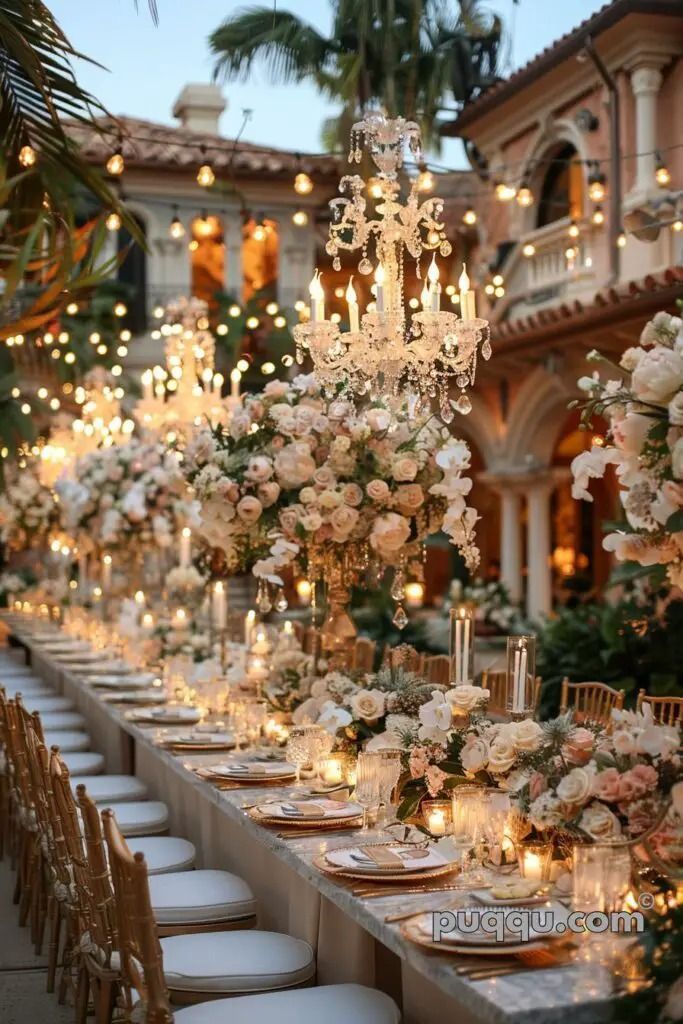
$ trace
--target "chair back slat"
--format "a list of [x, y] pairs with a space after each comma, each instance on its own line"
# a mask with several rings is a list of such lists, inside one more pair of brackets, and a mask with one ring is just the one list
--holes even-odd
[[675, 727], [683, 721], [683, 697], [667, 696], [651, 696], [642, 688], [637, 695], [637, 710], [641, 711], [645, 704], [650, 706], [654, 720], [663, 724]]
[[445, 655], [434, 655], [426, 657], [424, 663], [424, 677], [428, 683], [439, 686], [448, 686], [450, 683], [450, 661], [449, 656]]
[[363, 672], [369, 672], [373, 670], [376, 647], [376, 642], [366, 637], [358, 637], [355, 641], [351, 654], [351, 668]]
[[124, 993], [128, 1003], [132, 1003], [134, 992], [139, 994], [145, 1007], [145, 1024], [171, 1024], [172, 1019], [164, 977], [161, 949], [149, 892], [147, 868], [143, 853], [132, 854], [117, 825], [113, 811], [107, 809], [101, 813], [113, 883]]
[[622, 708], [624, 701], [624, 691], [616, 690], [601, 682], [590, 682], [570, 683], [566, 676], [562, 683], [561, 698], [561, 713], [572, 709], [576, 723], [589, 722], [606, 726], [610, 724], [612, 710]]
[[[506, 671], [486, 671], [482, 671], [482, 686], [490, 690], [490, 695], [487, 710], [498, 715], [505, 715], [509, 713], [508, 677]], [[532, 694], [533, 702], [532, 706], [534, 715], [537, 716], [541, 692], [542, 681], [540, 677], [535, 677]]]
[[109, 962], [113, 950], [117, 947], [116, 916], [114, 906], [114, 896], [106, 853], [99, 810], [87, 791], [85, 785], [79, 784], [77, 788], [77, 801], [80, 809], [87, 863], [91, 914], [90, 927], [94, 940]]

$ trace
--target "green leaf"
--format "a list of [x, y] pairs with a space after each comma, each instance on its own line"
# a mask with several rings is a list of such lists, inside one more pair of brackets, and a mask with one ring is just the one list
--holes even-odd
[[680, 508], [669, 517], [665, 525], [665, 531], [673, 533], [683, 531], [683, 508]]

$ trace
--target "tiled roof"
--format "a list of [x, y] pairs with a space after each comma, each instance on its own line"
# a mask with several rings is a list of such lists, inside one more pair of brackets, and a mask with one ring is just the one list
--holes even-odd
[[176, 169], [195, 168], [205, 160], [210, 161], [216, 171], [224, 171], [231, 168], [238, 174], [256, 173], [262, 176], [275, 176], [294, 173], [299, 170], [337, 180], [345, 158], [326, 154], [317, 155], [301, 154], [260, 145], [190, 131], [183, 127], [166, 125], [130, 117], [123, 117], [116, 119], [100, 119], [98, 123], [102, 132], [72, 122], [68, 131], [78, 143], [86, 159], [103, 164], [118, 144], [119, 131], [122, 136], [122, 152], [127, 165], [131, 167], [151, 167], [171, 170]]
[[635, 305], [646, 305], [651, 300], [661, 301], [666, 304], [683, 295], [683, 266], [673, 266], [660, 273], [648, 275], [642, 279], [604, 288], [597, 292], [590, 303], [583, 303], [576, 300], [540, 310], [535, 314], [508, 321], [500, 321], [491, 325], [492, 341], [501, 343], [503, 350], [511, 350], [537, 340], [547, 334], [581, 331], [588, 322], [602, 319], [611, 320]]
[[497, 81], [475, 99], [465, 105], [454, 121], [443, 126], [442, 135], [459, 136], [465, 128], [496, 105], [527, 85], [546, 72], [581, 49], [588, 34], [595, 37], [629, 14], [664, 15], [682, 16], [682, 7], [680, 0], [611, 0], [573, 29], [556, 40], [507, 78]]

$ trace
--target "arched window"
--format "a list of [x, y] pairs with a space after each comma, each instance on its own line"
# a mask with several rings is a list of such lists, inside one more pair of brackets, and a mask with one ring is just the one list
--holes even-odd
[[540, 228], [561, 219], [570, 217], [577, 218], [581, 216], [583, 207], [583, 175], [576, 148], [570, 143], [563, 143], [560, 148], [550, 152], [543, 160], [547, 162], [540, 190], [536, 226]]
[[204, 212], [192, 221], [191, 230], [190, 250], [191, 270], [191, 291], [193, 296], [202, 299], [208, 303], [210, 309], [217, 305], [216, 293], [223, 291], [225, 286], [225, 247], [222, 221], [218, 217]]
[[274, 220], [263, 218], [255, 220], [251, 218], [244, 224], [242, 250], [243, 286], [242, 298], [245, 303], [255, 294], [275, 298], [277, 289], [279, 240], [277, 224]]
[[[131, 297], [127, 300], [128, 310], [124, 325], [135, 334], [145, 332], [147, 325], [147, 257], [145, 249], [132, 240], [131, 236], [124, 226], [118, 232], [117, 247], [119, 254], [125, 251], [125, 255], [118, 269], [118, 281], [131, 287]], [[146, 224], [142, 218], [133, 214], [143, 236], [146, 234]]]

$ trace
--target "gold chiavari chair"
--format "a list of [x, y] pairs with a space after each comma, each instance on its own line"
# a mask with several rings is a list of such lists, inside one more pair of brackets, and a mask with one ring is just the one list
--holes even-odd
[[606, 726], [610, 723], [612, 710], [623, 708], [624, 700], [624, 692], [612, 688], [606, 684], [599, 682], [589, 682], [571, 683], [566, 676], [562, 683], [560, 708], [561, 714], [572, 709], [576, 723], [589, 722]]
[[644, 704], [648, 704], [652, 710], [653, 718], [660, 723], [671, 726], [678, 726], [683, 720], [683, 697], [667, 696], [651, 696], [644, 689], [640, 689], [637, 698], [637, 711], [641, 711]]
[[357, 671], [365, 672], [369, 672], [373, 670], [376, 647], [376, 642], [366, 637], [357, 637], [350, 654], [350, 668]]
[[304, 653], [312, 655], [318, 654], [321, 649], [321, 641], [320, 630], [314, 626], [308, 626], [304, 632], [302, 646]]
[[451, 669], [449, 656], [445, 655], [432, 655], [425, 658], [423, 671], [427, 683], [438, 686], [448, 686], [450, 682]]
[[203, 992], [198, 1004], [172, 1014], [169, 999], [169, 966], [164, 967], [166, 940], [159, 941], [150, 895], [147, 868], [143, 854], [132, 854], [117, 828], [114, 816], [107, 810], [102, 815], [116, 900], [115, 906], [119, 929], [119, 945], [126, 1019], [130, 1020], [134, 1011], [134, 992], [139, 997], [146, 1024], [227, 1024], [269, 1024], [279, 1018], [324, 1021], [328, 1024], [346, 1024], [351, 1020], [356, 1024], [399, 1024], [399, 1010], [387, 995], [356, 985], [331, 985], [320, 988], [310, 987], [235, 996], [210, 1002], [203, 1001], [218, 993]]
[[[491, 691], [487, 706], [488, 711], [497, 715], [507, 715], [509, 711], [508, 704], [508, 680], [506, 671], [489, 671], [483, 670], [482, 675], [481, 686]], [[534, 716], [537, 715], [540, 701], [542, 682], [541, 677], [535, 677], [533, 691], [533, 708]]]
[[303, 648], [304, 636], [305, 632], [305, 628], [302, 622], [298, 620], [292, 620], [292, 626], [293, 632], [299, 644]]

